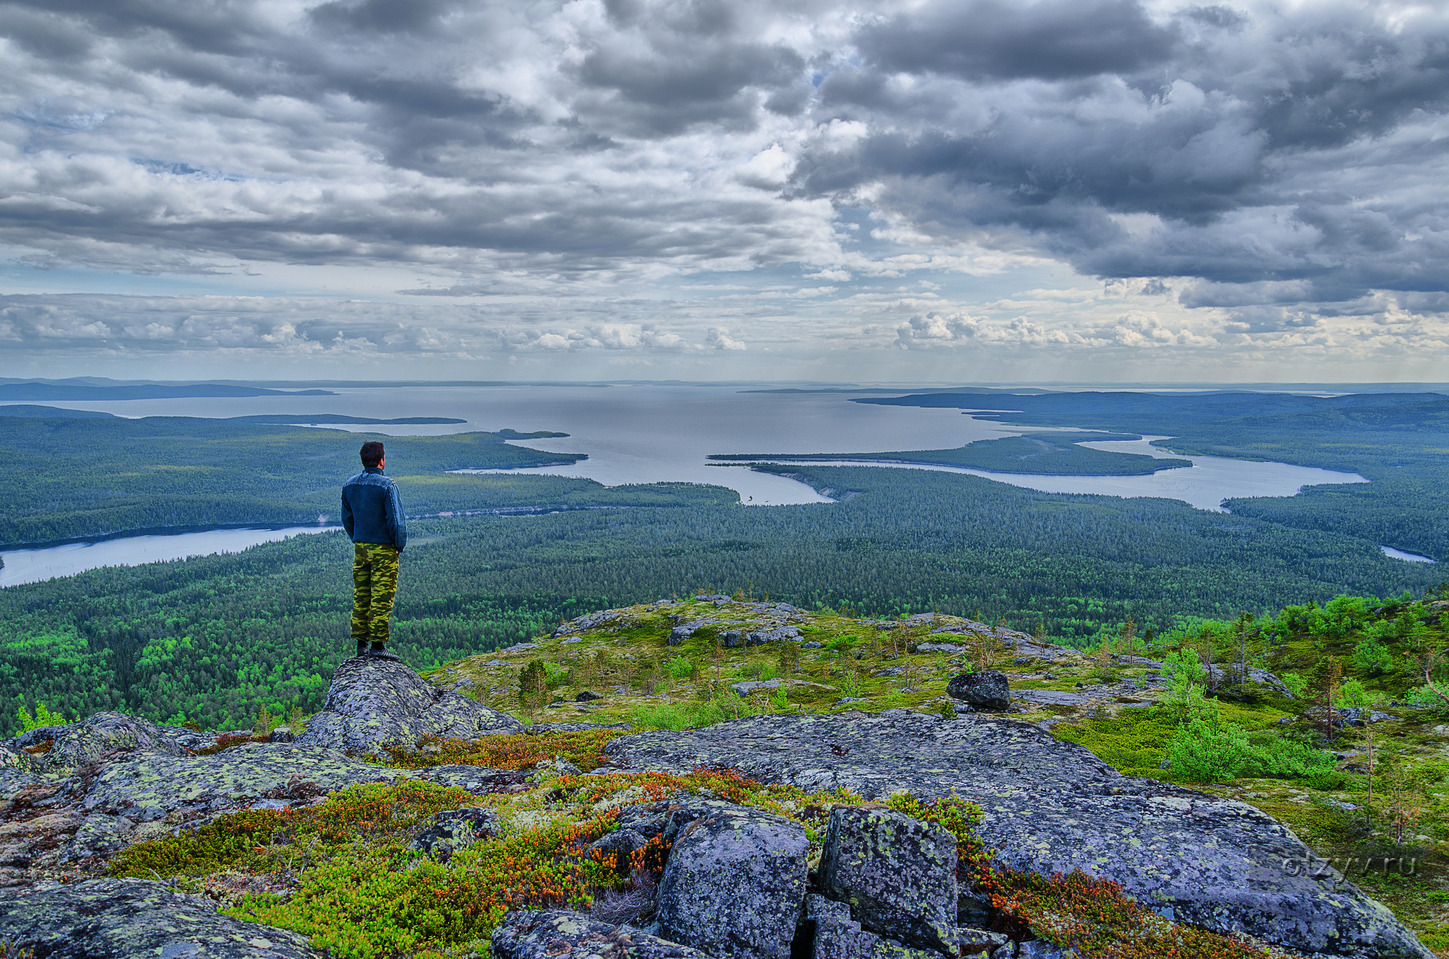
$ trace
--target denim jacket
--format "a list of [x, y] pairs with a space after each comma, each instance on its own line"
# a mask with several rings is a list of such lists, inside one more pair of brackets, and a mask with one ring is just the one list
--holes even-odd
[[368, 467], [362, 472], [348, 479], [342, 489], [342, 524], [354, 543], [375, 543], [392, 545], [401, 553], [406, 543], [406, 521], [396, 484], [377, 467]]

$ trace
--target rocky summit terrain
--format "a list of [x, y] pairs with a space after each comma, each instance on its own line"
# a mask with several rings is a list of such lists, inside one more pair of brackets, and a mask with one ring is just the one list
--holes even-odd
[[[203, 733], [112, 713], [33, 730], [0, 745], [0, 955], [46, 957], [498, 956], [507, 959], [605, 958], [821, 959], [1285, 954], [1362, 959], [1434, 956], [1395, 916], [1263, 811], [1235, 799], [1123, 773], [1051, 730], [1069, 708], [1138, 710], [1162, 682], [1154, 660], [1128, 655], [1110, 682], [1017, 690], [989, 661], [994, 657], [1023, 677], [1067, 673], [1088, 663], [1080, 653], [982, 623], [932, 616], [898, 624], [853, 620], [850, 633], [782, 604], [702, 597], [587, 616], [529, 644], [451, 665], [425, 679], [401, 662], [360, 656], [338, 666], [324, 709], [305, 728]], [[699, 728], [637, 728], [670, 713], [657, 698], [671, 677], [711, 696], [693, 707], [727, 710]], [[1096, 901], [1138, 910], [1114, 934], [1063, 913], [1066, 893], [1084, 882]], [[748, 665], [751, 652], [781, 665], [778, 676], [726, 674], [731, 656]], [[572, 696], [563, 696], [559, 663], [571, 656]], [[948, 672], [934, 688], [916, 659]], [[532, 720], [529, 726], [500, 709], [510, 698]], [[880, 662], [829, 654], [874, 648]], [[632, 729], [617, 702], [634, 700]]]

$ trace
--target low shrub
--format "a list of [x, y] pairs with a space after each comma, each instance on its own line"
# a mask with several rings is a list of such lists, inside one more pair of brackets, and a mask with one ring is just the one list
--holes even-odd
[[1292, 778], [1315, 779], [1332, 771], [1335, 762], [1332, 755], [1302, 742], [1267, 731], [1250, 734], [1238, 724], [1220, 719], [1214, 712], [1179, 725], [1167, 751], [1173, 773], [1189, 781], [1204, 782], [1242, 778]]
[[426, 768], [441, 765], [472, 765], [498, 769], [529, 769], [541, 762], [562, 758], [588, 772], [604, 764], [603, 746], [625, 731], [605, 729], [535, 734], [523, 733], [487, 736], [475, 742], [452, 740], [442, 742], [440, 751], [426, 753], [420, 752], [394, 751], [390, 765], [400, 768]]

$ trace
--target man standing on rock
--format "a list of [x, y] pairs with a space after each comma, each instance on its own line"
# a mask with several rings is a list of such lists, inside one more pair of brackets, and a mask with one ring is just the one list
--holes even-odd
[[406, 543], [406, 521], [396, 484], [384, 474], [384, 447], [381, 442], [371, 441], [363, 444], [360, 453], [364, 471], [349, 478], [342, 489], [342, 520], [344, 528], [354, 543], [354, 604], [351, 620], [351, 633], [357, 644], [357, 655], [369, 654], [395, 659], [400, 658], [387, 650], [390, 617], [396, 589], [400, 555]]

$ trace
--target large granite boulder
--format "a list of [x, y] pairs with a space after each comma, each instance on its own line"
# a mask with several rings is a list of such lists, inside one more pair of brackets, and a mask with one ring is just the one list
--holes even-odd
[[164, 883], [137, 879], [107, 879], [76, 882], [18, 896], [0, 897], [0, 940], [18, 949], [32, 950], [36, 959], [132, 959], [143, 955], [174, 959], [324, 959], [324, 954], [311, 948], [305, 935], [234, 919], [217, 913], [215, 904], [201, 897], [178, 893]]
[[942, 826], [925, 823], [889, 808], [868, 806], [832, 808], [819, 869], [819, 888], [826, 897], [849, 905], [852, 918], [867, 930], [921, 948], [954, 954], [957, 913], [957, 844], [954, 836]]
[[618, 927], [592, 919], [581, 913], [557, 910], [511, 911], [494, 932], [491, 941], [491, 955], [497, 959], [714, 959], [696, 949], [656, 937], [627, 926]]
[[947, 720], [920, 714], [875, 717], [761, 716], [680, 732], [649, 732], [619, 737], [605, 748], [615, 764], [628, 768], [654, 768], [685, 774], [702, 765], [732, 767], [757, 780], [822, 791], [842, 787], [881, 800], [902, 788], [926, 800], [957, 794], [982, 806], [980, 834], [1002, 865], [1044, 874], [1080, 870], [1117, 881], [1127, 892], [1168, 917], [1224, 933], [1245, 933], [1294, 951], [1359, 959], [1432, 956], [1391, 913], [1320, 862], [1283, 824], [1249, 806], [1154, 781], [1123, 776], [1081, 747], [1058, 741], [1033, 725], [1001, 718], [972, 717]]
[[432, 685], [400, 661], [360, 655], [344, 661], [337, 667], [323, 710], [311, 719], [305, 732], [295, 740], [297, 745], [327, 747], [348, 752], [386, 757], [388, 749], [417, 750], [427, 737], [473, 740], [485, 735], [523, 732], [524, 726], [519, 720], [458, 694]]
[[1010, 692], [1007, 677], [997, 669], [960, 673], [948, 681], [947, 694], [952, 698], [964, 702], [974, 710], [992, 712], [1005, 712], [1010, 706]]
[[659, 884], [655, 924], [661, 937], [692, 946], [718, 959], [788, 959], [806, 889], [808, 840], [801, 824], [754, 809], [736, 806], [706, 811], [679, 828], [672, 816], [669, 828], [678, 828]]

